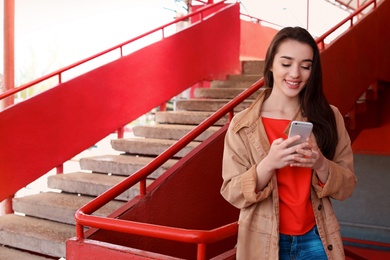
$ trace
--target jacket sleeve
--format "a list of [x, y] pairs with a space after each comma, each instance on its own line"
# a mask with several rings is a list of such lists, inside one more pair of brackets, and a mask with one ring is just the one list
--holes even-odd
[[221, 189], [221, 193], [224, 198], [234, 206], [240, 209], [249, 206], [270, 196], [272, 189], [271, 181], [262, 191], [256, 191], [256, 185], [257, 181], [256, 168], [257, 164], [254, 162], [250, 152], [248, 140], [240, 135], [240, 132], [246, 130], [235, 131], [232, 129], [233, 121], [230, 125], [225, 137], [225, 141], [222, 170], [223, 183]]
[[329, 176], [327, 181], [323, 187], [319, 186], [319, 181], [317, 174], [313, 174], [313, 178], [312, 183], [319, 198], [328, 196], [338, 200], [344, 200], [352, 195], [357, 180], [354, 174], [353, 157], [353, 152], [351, 147], [351, 143], [349, 135], [345, 127], [344, 120], [341, 114], [337, 108], [332, 106], [335, 114], [338, 134], [338, 143], [333, 161], [329, 161]]

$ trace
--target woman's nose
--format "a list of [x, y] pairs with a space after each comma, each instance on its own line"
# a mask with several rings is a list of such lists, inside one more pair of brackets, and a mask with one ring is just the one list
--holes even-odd
[[299, 68], [300, 67], [295, 65], [290, 67], [291, 68], [290, 72], [290, 76], [294, 78], [298, 78], [300, 74]]

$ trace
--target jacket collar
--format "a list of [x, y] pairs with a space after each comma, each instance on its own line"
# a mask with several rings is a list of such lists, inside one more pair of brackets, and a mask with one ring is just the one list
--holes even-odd
[[[259, 95], [251, 105], [245, 110], [240, 113], [243, 113], [241, 117], [235, 123], [232, 128], [234, 132], [238, 132], [241, 129], [247, 127], [252, 127], [260, 117], [260, 113], [263, 102], [268, 98], [271, 93], [272, 89], [270, 88], [265, 88]], [[307, 119], [302, 116], [301, 110], [298, 110], [297, 112], [291, 121], [292, 121], [296, 120], [301, 121], [307, 121]], [[284, 132], [287, 136], [290, 128], [291, 122], [289, 124], [284, 131]]]

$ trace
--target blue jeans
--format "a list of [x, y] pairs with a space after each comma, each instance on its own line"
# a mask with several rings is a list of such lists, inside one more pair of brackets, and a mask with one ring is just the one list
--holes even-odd
[[279, 245], [279, 260], [293, 260], [297, 259], [301, 260], [305, 259], [310, 260], [314, 259], [318, 260], [327, 259], [327, 255], [326, 254], [318, 232], [317, 226], [314, 226], [311, 230], [306, 233], [302, 235], [294, 236], [280, 234]]

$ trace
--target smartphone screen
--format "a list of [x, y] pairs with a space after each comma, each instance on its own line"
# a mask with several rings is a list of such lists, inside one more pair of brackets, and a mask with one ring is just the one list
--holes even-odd
[[301, 138], [290, 145], [289, 147], [299, 144], [306, 141], [306, 140], [310, 135], [312, 131], [313, 125], [312, 123], [308, 122], [297, 121], [293, 121], [291, 124], [290, 130], [289, 133], [289, 137], [296, 136], [294, 135], [299, 135], [302, 137]]

